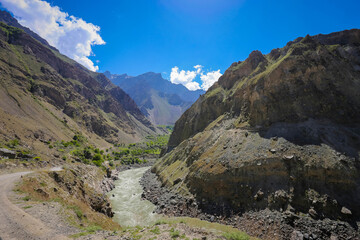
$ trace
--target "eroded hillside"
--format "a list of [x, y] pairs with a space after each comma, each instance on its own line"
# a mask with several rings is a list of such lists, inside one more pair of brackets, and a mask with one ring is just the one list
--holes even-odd
[[294, 40], [281, 49], [274, 49], [267, 56], [258, 51], [253, 51], [245, 61], [233, 63], [221, 78], [177, 121], [168, 146], [168, 153], [153, 168], [164, 184], [177, 192], [195, 197], [202, 208], [211, 213], [223, 212], [227, 214], [267, 208], [298, 213], [302, 212], [314, 218], [325, 218], [349, 220], [359, 219], [360, 215], [360, 165], [359, 161], [360, 141], [360, 30], [351, 30], [326, 35], [308, 36]]
[[70, 140], [76, 133], [80, 133], [87, 137], [90, 142], [100, 147], [109, 146], [109, 143], [125, 143], [141, 141], [146, 136], [155, 134], [157, 130], [153, 126], [145, 117], [137, 107], [134, 101], [122, 90], [114, 85], [102, 74], [89, 71], [77, 63], [62, 55], [57, 51], [39, 42], [20, 29], [0, 23], [0, 95], [1, 99], [0, 106], [0, 134], [5, 142], [12, 139], [18, 139], [22, 145], [26, 146], [30, 149], [47, 154], [44, 149], [45, 142], [51, 141]]

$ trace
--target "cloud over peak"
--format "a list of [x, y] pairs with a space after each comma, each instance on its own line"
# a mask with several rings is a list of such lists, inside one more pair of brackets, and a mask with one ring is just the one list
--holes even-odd
[[[193, 71], [187, 70], [188, 71], [183, 70], [179, 70], [178, 66], [173, 67], [170, 76], [170, 81], [175, 84], [181, 84], [183, 85], [190, 90], [193, 91], [200, 89], [207, 90], [223, 75], [220, 73], [220, 69], [216, 71], [211, 71], [204, 74], [203, 67], [202, 65], [195, 65]], [[200, 79], [202, 83], [201, 85], [197, 82], [195, 80], [197, 76], [200, 76]]]
[[31, 29], [49, 42], [49, 44], [55, 47], [63, 54], [73, 59], [93, 71], [97, 71], [98, 67], [88, 58], [92, 55], [92, 46], [106, 44], [99, 34], [100, 27], [96, 26], [91, 23], [87, 23], [83, 19], [72, 16], [65, 12], [62, 12], [58, 6], [51, 6], [48, 2], [40, 0], [0, 0], [1, 4], [7, 9], [12, 12], [19, 22], [21, 24]]

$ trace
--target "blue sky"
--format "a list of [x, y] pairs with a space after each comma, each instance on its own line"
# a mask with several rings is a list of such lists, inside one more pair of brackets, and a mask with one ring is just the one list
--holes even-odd
[[[102, 1], [81, 0], [50, 0], [51, 6], [59, 6], [60, 10], [85, 21], [100, 27], [99, 34], [106, 44], [92, 46], [92, 52], [96, 55], [89, 58], [99, 67], [100, 72], [108, 70], [114, 73], [127, 73], [131, 75], [136, 75], [150, 71], [163, 73], [164, 77], [170, 78], [170, 72], [176, 65], [179, 71], [177, 76], [181, 75], [180, 70], [197, 71], [194, 66], [199, 65], [203, 66], [201, 70], [205, 79], [207, 73], [218, 70], [223, 73], [233, 62], [246, 59], [251, 51], [258, 50], [267, 54], [271, 49], [284, 46], [287, 42], [301, 36], [325, 33], [360, 27], [360, 1], [306, 0], [291, 1], [239, 0], [111, 0]], [[196, 74], [196, 81], [200, 83], [201, 74]], [[20, 1], [40, 1], [38, 0], [16, 0]], [[0, 0], [3, 3], [13, 0]]]

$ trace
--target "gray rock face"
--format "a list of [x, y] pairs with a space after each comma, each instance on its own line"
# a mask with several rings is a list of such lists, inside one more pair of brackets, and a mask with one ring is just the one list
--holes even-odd
[[0, 148], [0, 156], [11, 158], [15, 158], [16, 156], [16, 152], [14, 151], [9, 150], [5, 148]]

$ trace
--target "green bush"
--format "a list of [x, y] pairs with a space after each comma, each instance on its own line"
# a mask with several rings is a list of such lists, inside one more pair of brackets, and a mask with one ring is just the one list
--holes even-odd
[[93, 161], [102, 161], [102, 155], [98, 153], [93, 156]]
[[176, 238], [180, 237], [180, 234], [178, 230], [174, 230], [174, 229], [173, 227], [170, 231], [170, 234], [171, 238]]
[[150, 230], [151, 232], [158, 235], [159, 233], [160, 235], [160, 230], [158, 226], [157, 226], [152, 230]]
[[14, 139], [7, 142], [9, 143], [5, 144], [9, 147], [13, 148], [19, 145], [19, 140], [18, 139]]

